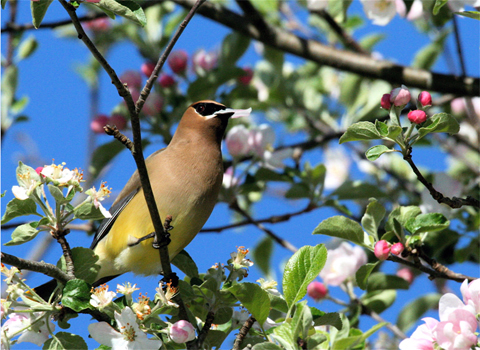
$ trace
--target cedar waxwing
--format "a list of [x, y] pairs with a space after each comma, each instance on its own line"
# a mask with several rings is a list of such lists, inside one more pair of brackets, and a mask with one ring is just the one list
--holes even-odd
[[[223, 161], [221, 151], [221, 142], [225, 132], [229, 118], [248, 116], [252, 108], [245, 110], [231, 109], [215, 101], [205, 100], [194, 103], [187, 108], [169, 145], [165, 148], [155, 152], [146, 159], [146, 163], [152, 188], [161, 219], [165, 220], [168, 214], [172, 217], [170, 235], [171, 241], [168, 246], [169, 256], [171, 260], [188, 245], [201, 229], [209, 217], [215, 205], [222, 185], [223, 173]], [[96, 233], [91, 248], [99, 258], [97, 262], [100, 266], [95, 285], [109, 280], [119, 275], [130, 271], [142, 275], [152, 275], [162, 273], [158, 250], [152, 247], [153, 238], [138, 241], [154, 231], [153, 226], [141, 186], [137, 170], [129, 180], [114, 202], [110, 210], [112, 218], [104, 219]], [[54, 280], [34, 289], [41, 297], [48, 298], [56, 285]]]

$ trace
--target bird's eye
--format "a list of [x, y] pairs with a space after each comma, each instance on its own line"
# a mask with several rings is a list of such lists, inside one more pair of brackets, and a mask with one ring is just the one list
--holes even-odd
[[202, 114], [202, 112], [204, 112], [206, 108], [205, 104], [200, 104], [198, 105], [197, 105], [196, 109], [198, 113]]

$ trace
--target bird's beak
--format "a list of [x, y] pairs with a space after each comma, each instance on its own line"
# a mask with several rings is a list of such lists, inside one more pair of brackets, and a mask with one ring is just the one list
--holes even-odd
[[213, 114], [216, 115], [220, 115], [227, 114], [231, 114], [230, 118], [236, 118], [245, 117], [249, 116], [252, 110], [252, 108], [244, 109], [237, 109], [228, 108], [217, 111]]

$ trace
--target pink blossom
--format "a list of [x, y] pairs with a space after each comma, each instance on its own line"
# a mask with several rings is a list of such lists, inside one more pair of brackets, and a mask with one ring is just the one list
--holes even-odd
[[176, 343], [184, 343], [195, 339], [195, 330], [193, 326], [190, 322], [184, 320], [180, 320], [173, 324], [170, 328], [170, 336], [172, 340]]
[[141, 70], [144, 75], [148, 78], [149, 78], [153, 71], [155, 67], [155, 63], [151, 62], [144, 62], [141, 66]]
[[127, 124], [127, 120], [123, 115], [119, 114], [113, 114], [110, 118], [110, 123], [116, 126], [118, 130], [124, 130]]
[[246, 156], [250, 152], [251, 148], [248, 141], [250, 133], [244, 125], [236, 125], [230, 129], [226, 136], [225, 142], [228, 150], [230, 154], [234, 157], [239, 157]]
[[90, 124], [90, 128], [94, 133], [98, 133], [99, 134], [104, 133], [104, 131], [103, 127], [109, 123], [109, 118], [107, 115], [101, 114], [100, 113]]
[[408, 113], [408, 117], [409, 121], [415, 124], [420, 124], [426, 121], [427, 117], [426, 113], [424, 111], [420, 110], [413, 110]]
[[327, 287], [322, 283], [317, 281], [314, 281], [308, 285], [307, 290], [307, 295], [317, 301], [324, 298], [328, 293]]
[[480, 314], [480, 279], [476, 279], [469, 283], [467, 279], [462, 284], [460, 289], [463, 297], [463, 302], [468, 306], [472, 308], [474, 314], [476, 315]]
[[367, 255], [361, 247], [352, 245], [346, 242], [342, 242], [337, 248], [328, 250], [327, 260], [324, 267], [320, 273], [320, 276], [323, 280], [325, 284], [333, 286], [338, 286], [343, 283], [347, 279], [353, 277], [358, 269], [359, 268], [367, 263]]
[[411, 269], [407, 268], [402, 268], [398, 270], [396, 274], [397, 276], [402, 278], [408, 282], [410, 284], [412, 283], [415, 277]]
[[249, 85], [253, 77], [253, 70], [249, 67], [245, 67], [243, 68], [244, 72], [239, 78], [238, 76], [238, 80], [241, 84], [246, 86]]
[[418, 101], [421, 105], [423, 107], [428, 107], [432, 105], [432, 98], [430, 93], [426, 91], [422, 91], [418, 96]]
[[388, 257], [390, 253], [391, 247], [390, 249], [390, 245], [387, 241], [383, 240], [380, 240], [375, 244], [374, 251], [375, 256], [380, 260], [386, 260]]
[[108, 17], [102, 17], [93, 20], [87, 21], [85, 24], [86, 28], [91, 30], [95, 32], [102, 32], [107, 30], [110, 26], [110, 21]]
[[393, 244], [391, 248], [391, 253], [398, 256], [399, 255], [403, 252], [404, 248], [403, 244], [399, 242]]
[[390, 102], [395, 106], [399, 107], [403, 107], [407, 104], [408, 104], [411, 98], [411, 96], [410, 92], [406, 86], [402, 85], [401, 87], [393, 89], [390, 94]]
[[411, 349], [420, 350], [434, 350], [434, 340], [433, 331], [439, 322], [433, 318], [428, 317], [421, 319], [426, 323], [419, 326], [412, 334], [409, 338], [403, 340], [399, 345], [399, 350], [413, 350]]
[[161, 74], [158, 80], [159, 84], [164, 88], [167, 88], [172, 86], [175, 84], [175, 80], [174, 79], [171, 75], [165, 74]]
[[40, 174], [43, 169], [43, 167], [37, 167], [35, 170], [37, 173], [37, 174], [41, 175]]
[[381, 99], [381, 103], [380, 103], [382, 108], [387, 110], [391, 110], [390, 109], [392, 105], [390, 101], [391, 96], [389, 95], [391, 94], [384, 94]]
[[403, 0], [395, 0], [397, 13], [402, 17], [403, 17], [410, 21], [413, 21], [423, 16], [423, 4], [421, 0], [414, 0], [408, 13], [407, 15], [406, 11], [406, 7], [405, 4]]
[[272, 148], [275, 138], [275, 133], [272, 127], [267, 124], [262, 124], [257, 127], [251, 130], [248, 138], [248, 142], [252, 150], [258, 157], [262, 158], [267, 148]]
[[123, 84], [127, 84], [127, 86], [129, 90], [136, 89], [140, 89], [142, 82], [142, 78], [140, 72], [133, 70], [126, 70], [120, 77], [120, 79]]
[[182, 50], [176, 50], [178, 51], [173, 51], [170, 55], [168, 59], [168, 64], [172, 71], [177, 74], [183, 74], [185, 71], [187, 67], [188, 61], [188, 55], [186, 51]]
[[213, 70], [217, 65], [218, 57], [218, 53], [214, 52], [215, 51], [209, 52], [205, 51], [204, 49], [201, 49], [195, 53], [192, 58], [193, 66], [193, 70], [198, 74], [206, 74], [204, 73]]
[[154, 92], [150, 94], [145, 103], [142, 110], [146, 115], [153, 116], [157, 115], [162, 110], [164, 101], [163, 97], [161, 96], [157, 93]]
[[477, 337], [475, 333], [477, 326], [476, 318], [470, 311], [461, 309], [456, 309], [449, 313], [446, 320], [441, 314], [440, 317], [441, 322], [437, 324], [433, 332], [434, 337], [439, 345], [441, 347], [446, 350], [468, 350], [477, 343]]

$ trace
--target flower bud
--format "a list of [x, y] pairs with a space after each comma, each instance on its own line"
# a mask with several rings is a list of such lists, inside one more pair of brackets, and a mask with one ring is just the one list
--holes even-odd
[[109, 118], [107, 115], [101, 114], [91, 121], [90, 128], [94, 133], [98, 133], [99, 134], [104, 133], [104, 131], [103, 127], [107, 124], [109, 123]]
[[127, 120], [123, 115], [119, 114], [113, 114], [110, 118], [110, 123], [116, 126], [118, 130], [124, 130], [127, 124]]
[[145, 114], [151, 116], [157, 115], [162, 109], [164, 100], [162, 96], [161, 96], [157, 93], [154, 92], [149, 95], [142, 109]]
[[37, 167], [35, 170], [38, 175], [40, 175], [40, 174], [43, 169], [43, 167]]
[[427, 117], [426, 113], [424, 111], [420, 110], [413, 110], [408, 113], [408, 117], [409, 121], [415, 124], [420, 124], [426, 121]]
[[381, 99], [381, 107], [386, 110], [390, 110], [391, 106], [391, 102], [390, 101], [391, 95], [389, 94], [384, 94]]
[[317, 281], [313, 281], [315, 282], [310, 283], [307, 288], [307, 295], [317, 301], [324, 298], [328, 293], [328, 291], [326, 287], [323, 283]]
[[238, 77], [238, 80], [241, 84], [246, 86], [249, 85], [253, 77], [253, 70], [249, 67], [244, 67], [243, 70], [244, 70], [244, 74], [241, 75], [243, 76]]
[[140, 89], [142, 83], [142, 79], [141, 75], [138, 71], [130, 70], [126, 70], [120, 77], [121, 83], [126, 84], [130, 91], [132, 91], [132, 89]]
[[168, 64], [173, 72], [177, 74], [181, 74], [184, 73], [187, 67], [188, 59], [188, 55], [186, 51], [182, 50], [176, 50], [178, 51], [173, 51], [170, 55], [168, 60]]
[[198, 74], [201, 74], [209, 71], [216, 67], [218, 59], [218, 55], [215, 51], [210, 52], [206, 52], [203, 48], [194, 54], [192, 58], [194, 71]]
[[414, 275], [411, 269], [407, 268], [402, 268], [398, 270], [396, 274], [397, 276], [402, 278], [408, 282], [410, 285], [413, 281], [415, 276]]
[[144, 75], [148, 78], [149, 78], [153, 71], [155, 67], [155, 63], [151, 62], [146, 62], [141, 65], [141, 70]]
[[86, 28], [95, 32], [102, 32], [108, 30], [110, 26], [110, 21], [108, 17], [101, 17], [103, 18], [99, 18], [85, 22], [85, 24]]
[[411, 96], [410, 92], [406, 86], [402, 85], [400, 88], [396, 88], [391, 91], [390, 96], [390, 102], [395, 106], [400, 107], [407, 105], [411, 98]]
[[158, 80], [159, 84], [164, 88], [167, 88], [172, 86], [176, 83], [175, 82], [174, 78], [170, 75], [166, 74], [161, 74]]
[[387, 241], [383, 240], [380, 240], [375, 244], [374, 251], [375, 256], [380, 260], [386, 260], [388, 257], [390, 253], [390, 245]]
[[399, 242], [393, 244], [391, 248], [391, 253], [398, 256], [399, 255], [403, 252], [404, 248], [403, 244]]
[[249, 132], [244, 125], [236, 125], [230, 129], [226, 136], [225, 142], [228, 150], [230, 154], [234, 157], [239, 157], [244, 156], [248, 154], [250, 150], [250, 146], [248, 142]]
[[170, 338], [176, 343], [184, 343], [195, 339], [195, 330], [191, 323], [182, 319], [171, 326], [170, 331]]
[[428, 107], [432, 105], [432, 98], [429, 92], [426, 91], [422, 91], [418, 96], [418, 101], [421, 105], [423, 107]]

